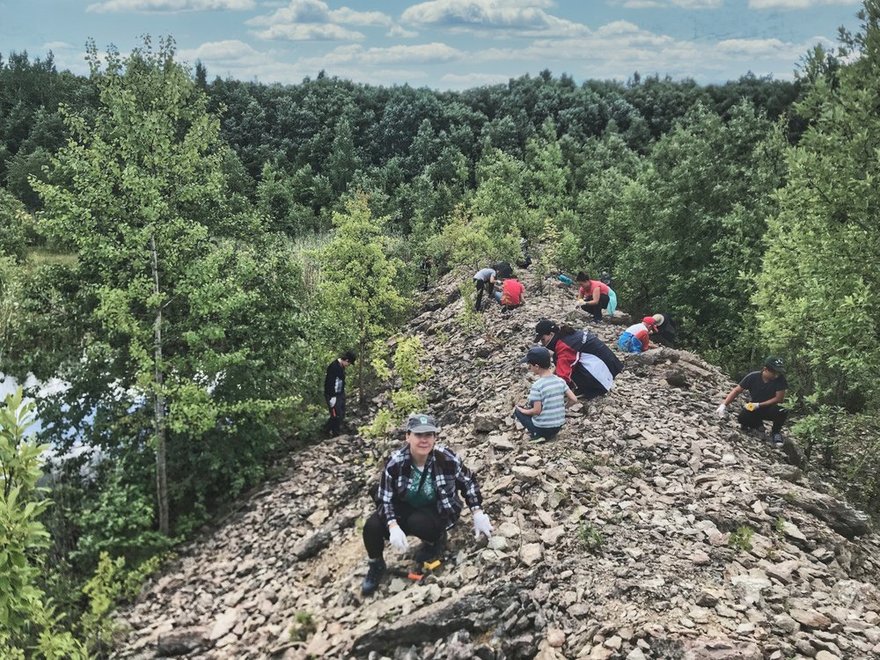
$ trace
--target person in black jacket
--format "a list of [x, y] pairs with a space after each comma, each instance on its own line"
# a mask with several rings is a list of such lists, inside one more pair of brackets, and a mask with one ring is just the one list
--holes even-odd
[[356, 356], [352, 351], [348, 351], [328, 365], [324, 383], [324, 394], [329, 410], [329, 417], [326, 427], [332, 438], [340, 434], [345, 414], [345, 369], [355, 362]]
[[568, 325], [559, 326], [549, 319], [543, 319], [535, 326], [536, 340], [553, 352], [556, 365], [556, 375], [564, 379], [578, 397], [588, 400], [606, 394], [613, 388], [613, 379], [623, 371], [623, 364], [611, 350], [594, 334], [586, 330], [577, 331]]

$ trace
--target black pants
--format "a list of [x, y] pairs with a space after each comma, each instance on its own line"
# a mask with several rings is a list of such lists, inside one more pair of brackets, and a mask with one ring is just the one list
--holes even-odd
[[592, 314], [595, 320], [602, 320], [602, 310], [608, 306], [610, 299], [607, 294], [601, 294], [598, 303], [593, 303], [589, 302], [582, 305], [581, 308], [586, 311]]
[[[397, 522], [407, 536], [416, 536], [426, 543], [434, 544], [443, 536], [446, 530], [446, 524], [437, 511], [434, 505], [418, 508], [414, 508], [405, 503], [395, 504], [395, 512], [397, 516]], [[366, 521], [363, 531], [363, 540], [370, 559], [378, 559], [383, 557], [384, 545], [390, 535], [386, 524], [376, 511]]]
[[588, 400], [607, 394], [607, 390], [602, 385], [593, 375], [579, 364], [574, 367], [571, 376], [572, 390], [575, 395], [581, 398]]
[[329, 398], [327, 402], [329, 413], [329, 418], [326, 427], [331, 436], [336, 436], [340, 435], [345, 413], [345, 393], [343, 392], [336, 395], [336, 402], [335, 406], [330, 406]]
[[484, 290], [491, 301], [494, 290], [494, 283], [478, 279], [475, 279], [476, 294], [475, 311], [480, 311]]
[[744, 408], [741, 409], [738, 418], [739, 423], [743, 426], [748, 428], [757, 429], [763, 428], [763, 424], [766, 419], [772, 421], [772, 433], [780, 433], [789, 413], [786, 409], [774, 404], [766, 407], [763, 406], [754, 411], [749, 411]]

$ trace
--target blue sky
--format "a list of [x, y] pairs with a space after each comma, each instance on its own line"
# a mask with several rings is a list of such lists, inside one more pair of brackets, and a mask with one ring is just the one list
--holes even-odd
[[52, 49], [59, 67], [85, 73], [84, 43], [93, 37], [100, 50], [112, 43], [124, 52], [139, 43], [142, 34], [174, 36], [181, 61], [205, 63], [210, 78], [217, 76], [266, 82], [295, 83], [324, 69], [328, 74], [374, 84], [407, 84], [443, 89], [459, 89], [500, 82], [526, 73], [535, 74], [544, 69], [570, 75], [578, 82], [591, 78], [627, 80], [635, 70], [644, 76], [656, 73], [708, 83], [735, 79], [747, 72], [789, 80], [799, 59], [817, 42], [833, 48], [839, 25], [855, 30], [860, 0], [462, 0], [431, 0], [424, 2], [338, 0], [0, 0], [0, 48], [5, 55], [12, 50], [41, 55]]

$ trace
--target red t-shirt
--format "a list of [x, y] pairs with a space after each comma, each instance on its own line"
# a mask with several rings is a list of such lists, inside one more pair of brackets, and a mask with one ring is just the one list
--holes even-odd
[[508, 305], [522, 305], [522, 296], [524, 292], [524, 287], [518, 280], [509, 278], [504, 281], [502, 288], [502, 293], [501, 304]]
[[588, 301], [592, 299], [594, 290], [598, 287], [600, 291], [600, 295], [602, 294], [609, 295], [609, 286], [603, 282], [595, 280], [589, 280], [588, 282], [580, 286], [580, 297]]

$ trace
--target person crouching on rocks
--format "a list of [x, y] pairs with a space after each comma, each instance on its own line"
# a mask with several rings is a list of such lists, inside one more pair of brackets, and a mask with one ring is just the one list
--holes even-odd
[[528, 406], [515, 406], [514, 416], [529, 432], [533, 440], [553, 438], [560, 432], [565, 420], [565, 399], [576, 403], [577, 398], [563, 379], [553, 374], [551, 353], [547, 348], [541, 346], [530, 349], [523, 360], [528, 365], [530, 372], [539, 377], [532, 386], [528, 398]]
[[640, 323], [634, 324], [627, 328], [620, 336], [618, 342], [618, 347], [623, 351], [629, 353], [641, 353], [650, 349], [650, 335], [657, 331], [657, 319], [653, 316], [645, 316]]
[[489, 538], [493, 530], [489, 517], [481, 510], [482, 498], [478, 484], [472, 473], [452, 450], [436, 444], [439, 429], [430, 415], [418, 414], [409, 417], [406, 424], [406, 445], [392, 453], [386, 462], [381, 475], [377, 497], [377, 510], [367, 519], [363, 531], [363, 539], [369, 558], [369, 569], [362, 585], [362, 593], [367, 596], [375, 591], [386, 569], [383, 553], [386, 539], [399, 552], [408, 550], [407, 535], [419, 537], [424, 543], [416, 555], [416, 562], [432, 561], [442, 553], [447, 530], [458, 521], [463, 507], [458, 495], [459, 490], [472, 512], [476, 538], [482, 534]]
[[496, 299], [502, 306], [502, 311], [509, 311], [521, 306], [524, 301], [524, 287], [515, 274], [511, 273], [503, 282], [501, 291], [495, 291], [494, 295]]
[[754, 371], [746, 375], [739, 384], [732, 389], [716, 412], [719, 418], [723, 418], [729, 405], [745, 390], [749, 391], [750, 401], [744, 405], [739, 414], [738, 420], [743, 429], [762, 429], [765, 420], [772, 421], [771, 442], [776, 446], [783, 446], [782, 428], [789, 413], [782, 406], [788, 385], [784, 374], [784, 362], [782, 358], [770, 356], [766, 359], [761, 371]]
[[575, 331], [571, 326], [564, 325], [560, 327], [553, 321], [543, 318], [535, 326], [535, 340], [553, 352], [556, 365], [556, 375], [564, 379], [577, 397], [589, 400], [607, 394], [613, 387], [614, 378], [623, 371], [624, 366], [614, 353], [594, 334], [586, 330]]

